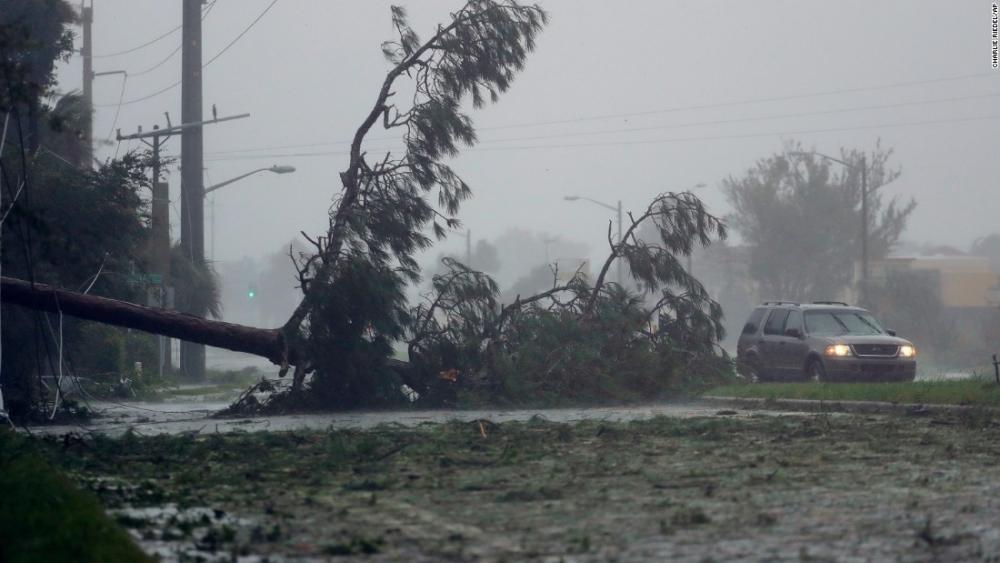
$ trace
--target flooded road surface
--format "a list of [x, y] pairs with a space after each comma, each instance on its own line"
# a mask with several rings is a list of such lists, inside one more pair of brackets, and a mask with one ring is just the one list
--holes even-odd
[[[407, 425], [278, 433], [205, 432], [178, 436], [133, 436], [119, 440], [80, 438], [42, 441], [52, 459], [84, 488], [92, 491], [147, 552], [166, 562], [202, 561], [285, 562], [346, 560], [397, 561], [995, 561], [1000, 546], [1000, 477], [995, 470], [1000, 451], [1000, 424], [987, 416], [750, 416], [689, 404], [625, 409], [384, 413], [321, 417], [282, 417], [285, 429], [308, 420], [355, 426], [400, 419]], [[538, 420], [498, 424], [482, 421], [420, 425], [425, 421], [484, 416], [510, 420], [540, 414], [564, 420], [596, 419], [567, 424]]]
[[212, 418], [213, 414], [226, 407], [229, 403], [188, 401], [184, 402], [166, 402], [92, 403], [90, 407], [101, 415], [85, 423], [31, 428], [32, 432], [40, 434], [59, 434], [91, 432], [117, 437], [129, 430], [144, 435], [199, 433], [343, 429], [365, 429], [385, 425], [415, 426], [426, 423], [483, 420], [498, 423], [513, 421], [526, 421], [536, 417], [552, 422], [575, 422], [587, 420], [618, 422], [649, 419], [658, 416], [686, 418], [716, 415], [721, 412], [728, 416], [745, 417], [755, 414], [792, 415], [797, 413], [788, 412], [733, 409], [695, 402], [620, 407], [504, 410], [494, 409], [454, 410], [353, 411], [349, 412], [232, 418]]

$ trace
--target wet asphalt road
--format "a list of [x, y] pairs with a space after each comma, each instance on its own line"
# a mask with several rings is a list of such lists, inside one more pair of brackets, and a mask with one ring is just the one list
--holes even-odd
[[95, 402], [90, 406], [102, 415], [82, 424], [35, 427], [30, 430], [38, 434], [99, 433], [116, 437], [130, 430], [143, 435], [196, 433], [313, 430], [353, 428], [364, 429], [388, 424], [408, 426], [453, 421], [487, 420], [496, 423], [528, 420], [537, 416], [553, 422], [575, 422], [585, 420], [629, 421], [664, 416], [685, 418], [711, 416], [789, 415], [803, 413], [725, 408], [714, 405], [698, 403], [669, 403], [640, 406], [588, 408], [496, 410], [417, 410], [331, 413], [231, 418], [211, 418], [214, 413], [226, 407], [229, 403], [183, 402], [145, 402], [111, 403]]

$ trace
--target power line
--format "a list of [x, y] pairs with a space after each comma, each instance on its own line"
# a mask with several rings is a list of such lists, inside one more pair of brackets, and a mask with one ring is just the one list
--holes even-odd
[[[108, 58], [131, 53], [152, 45], [169, 36], [182, 28], [183, 26], [179, 25], [144, 43], [129, 49], [107, 54], [97, 55], [93, 55], [93, 58]], [[205, 18], [214, 6], [217, 0], [213, 0], [211, 4], [206, 7], [202, 17]]]
[[248, 26], [219, 52], [203, 65], [203, 68], [209, 65], [224, 54], [231, 47], [237, 42], [257, 24], [279, 0], [273, 0]]
[[94, 104], [94, 107], [99, 108], [103, 108], [130, 105], [153, 98], [178, 86], [182, 83], [179, 80], [165, 87], [150, 94], [137, 98], [122, 102], [121, 104]]
[[[126, 105], [130, 105], [150, 99], [179, 86], [183, 82], [180, 80], [177, 81], [159, 90], [144, 96], [115, 104], [94, 104], [95, 108], [120, 107]], [[179, 46], [167, 56], [167, 57], [152, 67], [133, 75], [138, 76], [148, 73], [165, 63], [177, 53], [182, 48]], [[203, 65], [202, 68], [206, 67], [236, 42], [234, 40], [208, 62]], [[218, 0], [214, 0], [206, 9], [202, 17], [203, 21]], [[250, 28], [246, 28], [237, 38], [242, 37]], [[278, 1], [274, 0], [264, 12], [264, 13]], [[263, 13], [251, 24], [251, 28], [263, 15]]]
[[108, 58], [131, 53], [152, 45], [181, 29], [182, 26], [179, 25], [160, 35], [142, 44], [132, 48], [117, 52], [99, 55], [93, 55], [93, 58]]
[[596, 115], [558, 120], [513, 124], [480, 128], [480, 130], [496, 130], [512, 128], [572, 123], [584, 121], [634, 117], [693, 110], [709, 109], [766, 102], [785, 101], [814, 97], [896, 88], [986, 77], [995, 77], [996, 73], [977, 73], [971, 74], [921, 80], [891, 83], [871, 86], [779, 96], [756, 98], [751, 98], [720, 103], [683, 106], [638, 112]]
[[118, 103], [111, 128], [106, 140], [110, 140], [114, 134], [120, 114], [121, 107], [126, 89], [128, 75], [127, 73], [122, 76], [122, 81]]
[[174, 50], [169, 53], [166, 57], [157, 63], [150, 67], [142, 71], [131, 73], [131, 76], [135, 77], [144, 75], [149, 73], [155, 70], [160, 67], [174, 57], [181, 49], [183, 45], [178, 45]]
[[1000, 93], [990, 93], [992, 94], [977, 95], [931, 100], [842, 108], [835, 109], [751, 117], [715, 120], [656, 126], [651, 126], [594, 131], [495, 139], [484, 140], [483, 143], [504, 142], [586, 136], [591, 135], [624, 133], [663, 130], [709, 125], [729, 124], [799, 117], [808, 117], [880, 109], [891, 109], [957, 101], [1000, 97]]
[[480, 151], [515, 150], [525, 150], [551, 148], [567, 148], [653, 144], [662, 144], [679, 142], [736, 139], [821, 133], [842, 132], [901, 127], [982, 121], [1000, 119], [1000, 114], [962, 118], [914, 121], [847, 127], [797, 130], [777, 132], [690, 137], [627, 141], [566, 144], [560, 145], [543, 145], [512, 147], [478, 147], [469, 150]]
[[[842, 132], [888, 128], [994, 120], [1000, 119], [1000, 114], [964, 118], [912, 121], [848, 127], [794, 130], [788, 131], [688, 137], [624, 141], [610, 141], [585, 143], [551, 144], [505, 147], [471, 147], [465, 152], [501, 151], [508, 150], [528, 150], [562, 148], [576, 148], [637, 145], [716, 140], [752, 138], [820, 133]], [[318, 151], [309, 153], [296, 153], [231, 156], [223, 156], [206, 159], [210, 161], [247, 160], [278, 158], [332, 156], [350, 153], [347, 151]], [[392, 150], [391, 148], [371, 149], [372, 150]]]
[[[1000, 92], [984, 94], [895, 103], [811, 111], [750, 117], [690, 122], [676, 124], [577, 132], [481, 140], [480, 144], [489, 143], [550, 139], [557, 138], [663, 130], [709, 125], [716, 125], [824, 115], [881, 109], [891, 109], [924, 105], [1000, 97]], [[237, 149], [207, 153], [214, 156], [290, 148], [306, 148], [335, 145], [348, 146], [349, 142], [339, 143], [319, 143], [245, 149]], [[371, 141], [399, 140], [399, 137], [370, 138]]]

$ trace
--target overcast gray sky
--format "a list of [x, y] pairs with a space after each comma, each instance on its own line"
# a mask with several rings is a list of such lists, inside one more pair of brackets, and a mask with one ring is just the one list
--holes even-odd
[[[885, 193], [912, 196], [919, 202], [904, 239], [967, 247], [974, 238], [999, 230], [996, 175], [1000, 74], [990, 66], [990, 2], [979, 1], [654, 1], [542, 0], [552, 18], [524, 72], [497, 105], [472, 113], [483, 143], [453, 162], [476, 193], [460, 213], [475, 238], [494, 238], [510, 227], [544, 231], [588, 243], [597, 257], [603, 253], [609, 212], [591, 204], [563, 202], [565, 194], [580, 194], [638, 211], [657, 193], [707, 183], [699, 193], [718, 215], [728, 211], [719, 189], [720, 179], [741, 174], [758, 159], [780, 151], [784, 139], [797, 139], [819, 151], [837, 154], [840, 147], [872, 148], [877, 139], [895, 150], [894, 162], [904, 173]], [[337, 173], [345, 168], [345, 145], [370, 107], [387, 67], [380, 50], [381, 41], [393, 38], [388, 1], [279, 0], [247, 34], [205, 70], [204, 95], [207, 117], [214, 103], [222, 115], [250, 112], [252, 118], [205, 128], [206, 186], [270, 164], [291, 164], [299, 170], [293, 175], [258, 174], [215, 193], [216, 258], [222, 261], [273, 253], [300, 231], [325, 231], [327, 207], [339, 189]], [[181, 24], [181, 0], [95, 0], [94, 51], [98, 56], [132, 48]], [[139, 76], [179, 47], [180, 31], [132, 54], [94, 59], [96, 72], [127, 69], [126, 103], [180, 80], [180, 53], [152, 71]], [[206, 61], [246, 28], [273, 0], [217, 0], [204, 21]], [[122, 105], [116, 123], [125, 133], [163, 123], [164, 110], [180, 122], [180, 87], [146, 100]], [[95, 136], [112, 132], [122, 81], [116, 76], [97, 78]], [[423, 0], [405, 2], [416, 28], [427, 35], [460, 1]], [[62, 90], [80, 88], [81, 63], [78, 56], [59, 70]], [[135, 146], [110, 144], [99, 149], [104, 157]], [[171, 176], [173, 198], [179, 197], [179, 173]], [[461, 249], [465, 241], [455, 236], [444, 248]], [[170, 154], [180, 155], [179, 138], [168, 145]]]

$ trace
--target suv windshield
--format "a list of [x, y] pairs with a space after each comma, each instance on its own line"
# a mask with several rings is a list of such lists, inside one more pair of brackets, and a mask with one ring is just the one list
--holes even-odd
[[805, 316], [805, 323], [808, 334], [817, 335], [843, 335], [847, 334], [862, 335], [883, 334], [883, 330], [875, 319], [868, 313], [861, 311], [839, 311], [825, 310], [823, 311], [806, 311]]

